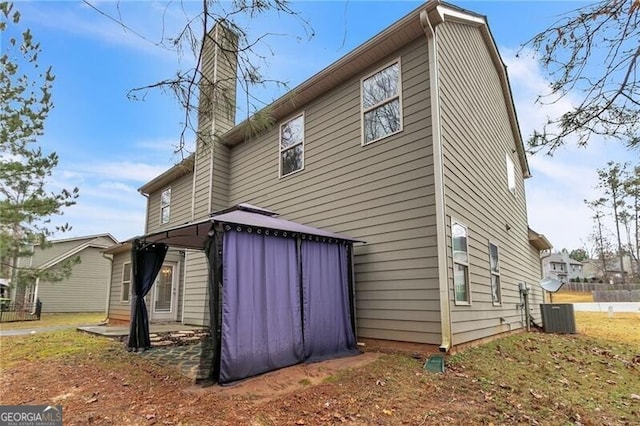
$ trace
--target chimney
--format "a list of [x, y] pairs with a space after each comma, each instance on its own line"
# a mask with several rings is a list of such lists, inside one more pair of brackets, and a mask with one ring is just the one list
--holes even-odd
[[229, 184], [228, 180], [229, 154], [228, 148], [220, 142], [220, 137], [235, 125], [237, 56], [238, 37], [225, 21], [218, 21], [205, 37], [200, 67], [201, 77], [199, 84], [198, 126], [193, 187], [192, 220], [206, 218], [211, 212], [227, 208], [229, 200]]

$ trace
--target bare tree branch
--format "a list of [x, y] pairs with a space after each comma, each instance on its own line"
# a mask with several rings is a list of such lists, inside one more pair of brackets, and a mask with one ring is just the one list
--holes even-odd
[[537, 101], [542, 104], [554, 104], [565, 98], [578, 100], [569, 110], [557, 117], [550, 117], [541, 130], [535, 131], [529, 142], [530, 151], [535, 152], [543, 150], [549, 155], [572, 138], [580, 146], [587, 146], [592, 136], [597, 135], [624, 141], [630, 148], [640, 148], [640, 82], [638, 74], [638, 59], [640, 55], [640, 30], [638, 26], [640, 15], [637, 0], [602, 0], [567, 13], [549, 27], [526, 42], [521, 49], [532, 49], [538, 52], [538, 59], [551, 78], [549, 92], [540, 96]]

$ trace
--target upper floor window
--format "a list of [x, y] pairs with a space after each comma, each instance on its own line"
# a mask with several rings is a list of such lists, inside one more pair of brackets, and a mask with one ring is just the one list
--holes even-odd
[[132, 263], [128, 262], [123, 264], [122, 278], [121, 285], [121, 302], [130, 302], [131, 286], [131, 264]]
[[399, 132], [402, 130], [401, 98], [401, 69], [400, 58], [396, 61], [362, 80], [361, 88], [363, 145], [370, 143]]
[[303, 169], [304, 167], [304, 115], [302, 114], [284, 123], [280, 127], [280, 141], [279, 146], [280, 176], [283, 177]]
[[467, 228], [453, 219], [451, 223], [452, 243], [453, 273], [454, 283], [454, 302], [470, 303], [469, 278], [469, 262], [467, 238]]
[[515, 167], [513, 162], [508, 153], [506, 156], [506, 165], [507, 175], [508, 189], [515, 195], [516, 188], [515, 171]]
[[501, 304], [501, 289], [500, 278], [499, 259], [498, 246], [489, 242], [490, 275], [491, 273], [491, 287], [492, 301], [495, 306]]
[[166, 188], [161, 194], [161, 224], [169, 223], [170, 218], [170, 214], [171, 192], [171, 188]]

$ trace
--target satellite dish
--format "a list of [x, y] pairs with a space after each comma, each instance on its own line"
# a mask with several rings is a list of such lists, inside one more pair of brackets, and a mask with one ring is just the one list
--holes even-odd
[[562, 287], [564, 283], [554, 278], [545, 278], [541, 280], [540, 281], [540, 286], [545, 290], [548, 292], [553, 293], [557, 292]]

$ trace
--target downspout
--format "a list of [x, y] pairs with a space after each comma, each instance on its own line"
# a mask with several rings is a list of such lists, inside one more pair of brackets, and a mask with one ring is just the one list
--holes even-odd
[[451, 322], [447, 267], [446, 218], [443, 159], [441, 129], [437, 45], [436, 31], [429, 19], [427, 10], [423, 10], [420, 14], [420, 21], [427, 38], [429, 62], [430, 98], [431, 103], [432, 137], [435, 197], [436, 213], [436, 225], [437, 237], [439, 297], [440, 307], [441, 337], [441, 343], [439, 348], [441, 352], [448, 352], [452, 345]]
[[109, 282], [106, 301], [105, 312], [106, 316], [100, 323], [108, 324], [109, 320], [109, 313], [110, 307], [111, 293], [113, 285], [113, 264], [114, 256], [110, 254], [102, 253], [102, 257], [110, 261], [109, 275], [108, 284]]
[[149, 212], [150, 204], [150, 199], [148, 194], [146, 194], [140, 190], [137, 191], [142, 195], [142, 196], [146, 198], [146, 208], [145, 215], [144, 234], [146, 235], [148, 232]]
[[37, 277], [36, 280], [35, 284], [35, 288], [33, 296], [33, 309], [32, 314], [35, 314], [36, 312], [36, 304], [37, 306], [39, 287], [40, 277]]

